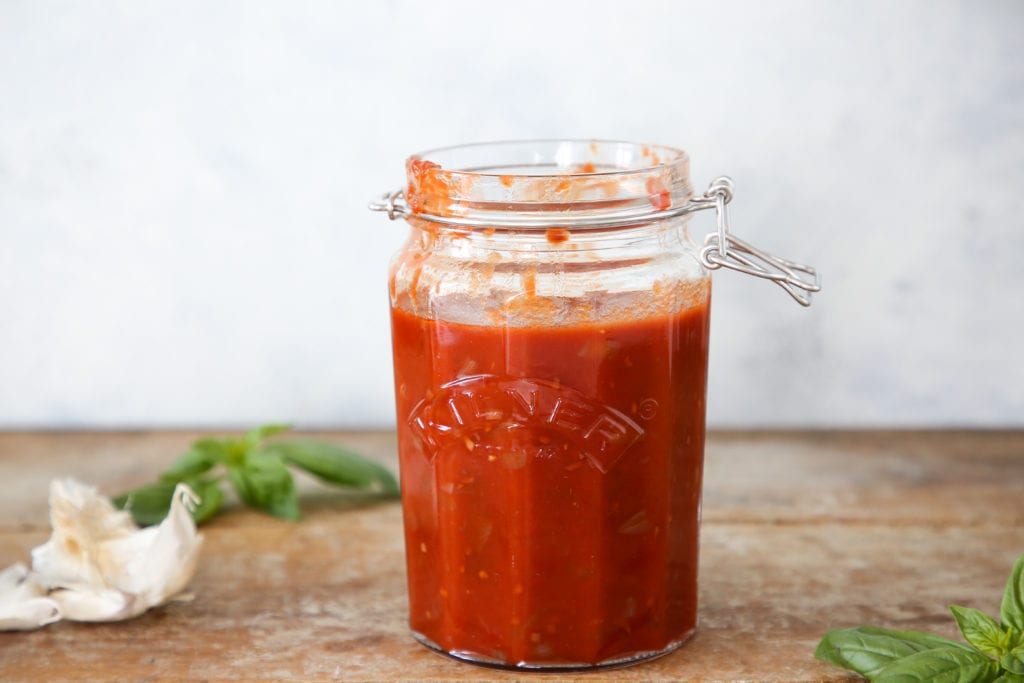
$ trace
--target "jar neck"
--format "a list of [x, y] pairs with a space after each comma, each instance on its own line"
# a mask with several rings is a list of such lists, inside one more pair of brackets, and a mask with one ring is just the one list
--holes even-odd
[[423, 220], [482, 227], [531, 229], [545, 231], [553, 229], [595, 230], [605, 221], [612, 225], [632, 221], [643, 223], [646, 217], [685, 205], [693, 196], [687, 155], [679, 149], [623, 142], [564, 140], [493, 143], [444, 148], [415, 155], [406, 162], [408, 183], [405, 194], [411, 212]]
[[570, 257], [589, 254], [594, 258], [600, 253], [623, 249], [659, 251], [676, 246], [692, 246], [687, 229], [688, 216], [618, 227], [577, 229], [554, 227], [542, 229], [470, 228], [435, 222], [428, 222], [413, 216], [407, 219], [413, 229], [413, 239], [417, 240], [422, 248], [459, 252], [467, 256], [474, 252], [505, 252], [530, 253], [551, 257], [560, 254]]

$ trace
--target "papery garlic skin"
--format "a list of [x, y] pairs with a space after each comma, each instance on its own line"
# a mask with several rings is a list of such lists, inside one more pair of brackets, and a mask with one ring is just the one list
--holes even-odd
[[59, 620], [62, 616], [59, 605], [46, 595], [46, 590], [34, 582], [27, 567], [22, 563], [17, 563], [0, 572], [0, 631], [11, 630], [31, 630]]
[[130, 618], [144, 612], [145, 608], [139, 609], [137, 602], [133, 596], [114, 589], [110, 589], [88, 584], [77, 584], [51, 591], [50, 596], [59, 606], [62, 618], [70, 621], [95, 622], [117, 621]]
[[117, 570], [108, 576], [108, 584], [137, 598], [141, 607], [138, 613], [150, 607], [166, 603], [182, 592], [194, 574], [203, 538], [198, 533], [190, 511], [201, 501], [188, 486], [179, 483], [174, 492], [168, 515], [160, 525], [143, 529], [127, 537], [113, 539], [103, 546], [111, 565]]
[[11, 624], [25, 623], [21, 628], [34, 628], [61, 618], [77, 621], [114, 621], [134, 617], [153, 607], [186, 597], [181, 594], [194, 574], [202, 541], [190, 512], [200, 501], [186, 484], [177, 484], [168, 515], [160, 525], [139, 530], [128, 513], [116, 510], [110, 501], [94, 488], [69, 479], [52, 481], [50, 491], [52, 535], [48, 542], [32, 550], [33, 570], [19, 574], [16, 565], [0, 575], [5, 577], [10, 571], [10, 590], [0, 585], [0, 630], [13, 630], [19, 626], [5, 626], [3, 607], [8, 600], [23, 606], [30, 598], [46, 600], [51, 612], [34, 603], [11, 617]]
[[32, 550], [32, 569], [37, 575], [37, 580], [48, 588], [76, 585], [108, 586], [107, 576], [117, 572], [118, 558], [111, 558], [105, 547], [110, 542], [131, 537], [139, 531], [129, 513], [115, 509], [110, 500], [99, 494], [95, 487], [85, 485], [72, 479], [51, 481], [49, 498], [52, 535], [48, 542]]

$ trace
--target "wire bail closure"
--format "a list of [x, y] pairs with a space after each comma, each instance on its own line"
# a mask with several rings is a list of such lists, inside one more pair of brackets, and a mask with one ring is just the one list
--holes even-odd
[[[820, 291], [820, 278], [815, 268], [772, 255], [731, 234], [727, 206], [733, 196], [733, 181], [727, 176], [720, 176], [713, 181], [703, 196], [691, 199], [685, 204], [659, 211], [648, 212], [634, 216], [628, 215], [612, 218], [591, 217], [573, 223], [574, 227], [609, 227], [656, 221], [714, 208], [716, 213], [716, 232], [708, 234], [699, 255], [700, 262], [710, 270], [726, 268], [771, 281], [783, 288], [794, 300], [803, 306], [810, 306], [812, 294]], [[369, 210], [385, 213], [391, 221], [413, 213], [405, 199], [403, 189], [382, 194], [368, 205]], [[457, 217], [440, 217], [416, 213], [418, 218], [432, 222], [468, 227], [492, 227], [494, 222]], [[507, 223], [507, 227], [542, 228], [548, 226], [548, 221], [531, 217]]]
[[781, 287], [797, 302], [803, 306], [810, 306], [812, 294], [820, 291], [820, 279], [815, 268], [775, 256], [758, 248], [731, 234], [727, 206], [733, 195], [733, 183], [729, 177], [722, 176], [713, 180], [700, 202], [704, 203], [695, 210], [715, 207], [717, 231], [706, 236], [699, 260], [710, 270], [725, 268], [772, 281]]
[[390, 220], [395, 220], [400, 217], [404, 216], [410, 212], [408, 207], [404, 200], [404, 191], [401, 189], [384, 193], [378, 200], [372, 201], [368, 204], [368, 209], [372, 211], [384, 212]]

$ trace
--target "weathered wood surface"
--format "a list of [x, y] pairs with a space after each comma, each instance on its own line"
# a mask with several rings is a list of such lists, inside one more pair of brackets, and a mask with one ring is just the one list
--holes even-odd
[[[716, 433], [709, 438], [702, 538], [700, 632], [687, 646], [665, 658], [630, 668], [586, 674], [585, 680], [669, 681], [846, 681], [855, 679], [812, 658], [815, 643], [827, 629], [867, 623], [955, 635], [947, 604], [967, 604], [995, 613], [1009, 567], [1024, 548], [1024, 432], [789, 432], [785, 433]], [[74, 680], [520, 680], [540, 677], [492, 670], [452, 661], [421, 648], [407, 633], [400, 506], [326, 491], [307, 482], [306, 519], [297, 525], [234, 509], [203, 528], [206, 540], [192, 602], [169, 605], [129, 622], [97, 625], [59, 623], [32, 633], [0, 633], [0, 681]], [[28, 557], [29, 549], [47, 539], [46, 494], [50, 478], [72, 475], [112, 493], [149, 480], [196, 436], [192, 432], [136, 433], [0, 434], [0, 567]], [[349, 445], [395, 467], [395, 438], [389, 433], [330, 433], [318, 437]]]

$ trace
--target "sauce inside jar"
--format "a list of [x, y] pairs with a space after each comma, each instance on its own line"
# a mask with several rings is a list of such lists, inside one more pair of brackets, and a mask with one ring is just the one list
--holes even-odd
[[428, 645], [469, 660], [508, 666], [585, 666], [615, 663], [669, 649], [691, 635], [696, 625], [698, 528], [703, 458], [709, 307], [707, 295], [678, 313], [552, 326], [469, 325], [419, 317], [396, 306], [391, 312], [412, 631]]

